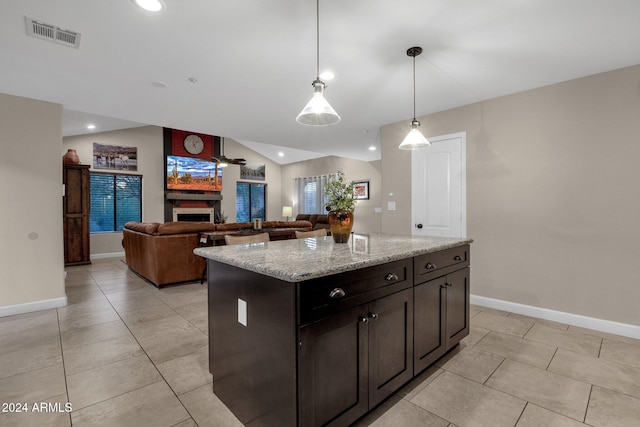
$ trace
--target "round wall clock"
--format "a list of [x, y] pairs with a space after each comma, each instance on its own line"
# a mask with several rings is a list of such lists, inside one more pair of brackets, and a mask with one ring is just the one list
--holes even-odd
[[185, 137], [183, 141], [183, 145], [186, 151], [191, 154], [196, 155], [202, 153], [204, 149], [204, 143], [201, 137], [194, 134], [190, 134]]

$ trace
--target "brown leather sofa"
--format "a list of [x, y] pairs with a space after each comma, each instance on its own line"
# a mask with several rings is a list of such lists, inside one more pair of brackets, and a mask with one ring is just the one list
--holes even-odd
[[185, 222], [147, 223], [129, 222], [124, 225], [122, 242], [125, 252], [126, 264], [134, 271], [152, 283], [159, 288], [165, 285], [183, 282], [200, 280], [205, 266], [204, 258], [194, 255], [193, 250], [199, 246], [199, 233], [205, 231], [211, 231], [215, 230], [215, 225], [209, 222]]
[[296, 216], [296, 220], [305, 220], [311, 222], [312, 226], [312, 230], [322, 229], [320, 228], [326, 229], [330, 235], [330, 228], [328, 220], [328, 215], [324, 214], [299, 214]]
[[[224, 244], [224, 235], [242, 234], [245, 230], [252, 229], [253, 224], [249, 222], [218, 224], [213, 224], [209, 222], [177, 222], [155, 223], [129, 222], [124, 225], [122, 245], [125, 251], [125, 262], [132, 270], [159, 288], [164, 285], [201, 280], [205, 265], [204, 258], [194, 255], [193, 250], [201, 245], [200, 240], [200, 232], [214, 232], [217, 238], [216, 244]], [[290, 229], [297, 229], [312, 230], [312, 224], [308, 221], [265, 221], [262, 226], [264, 230], [271, 229], [283, 230]], [[291, 237], [296, 235], [291, 231]]]

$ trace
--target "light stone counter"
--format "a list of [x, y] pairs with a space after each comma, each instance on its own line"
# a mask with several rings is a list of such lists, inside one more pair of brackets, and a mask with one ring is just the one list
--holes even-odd
[[385, 263], [437, 251], [470, 244], [473, 240], [468, 239], [437, 237], [421, 237], [374, 233], [369, 235], [353, 234], [347, 244], [335, 244], [331, 236], [316, 238], [284, 240], [264, 243], [196, 248], [193, 253], [200, 256], [251, 271], [289, 282], [298, 282]]

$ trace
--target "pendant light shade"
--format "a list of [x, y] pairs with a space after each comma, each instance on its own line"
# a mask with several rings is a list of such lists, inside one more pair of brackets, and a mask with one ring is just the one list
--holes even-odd
[[430, 143], [419, 130], [420, 122], [416, 120], [415, 105], [416, 104], [415, 99], [416, 95], [415, 86], [415, 57], [423, 52], [421, 47], [412, 47], [407, 50], [406, 55], [413, 57], [413, 119], [410, 125], [410, 130], [399, 146], [399, 149], [408, 150], [413, 150], [428, 147], [431, 145]]
[[329, 125], [334, 124], [340, 121], [340, 117], [324, 97], [323, 93], [326, 86], [320, 79], [316, 79], [313, 83], [314, 91], [312, 99], [307, 104], [296, 118], [296, 122], [306, 125]]
[[429, 141], [425, 138], [419, 130], [420, 122], [414, 119], [410, 124], [411, 129], [407, 135], [403, 140], [399, 146], [400, 149], [411, 150], [423, 148], [427, 147], [431, 145]]
[[297, 122], [304, 125], [317, 126], [329, 125], [337, 123], [342, 119], [340, 117], [324, 97], [324, 91], [326, 87], [325, 83], [320, 79], [319, 64], [319, 0], [316, 0], [317, 23], [316, 42], [317, 78], [312, 82], [313, 90], [313, 95], [311, 99], [296, 118]]

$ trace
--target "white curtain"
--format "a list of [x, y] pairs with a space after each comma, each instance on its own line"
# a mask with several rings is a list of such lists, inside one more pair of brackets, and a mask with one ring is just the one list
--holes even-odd
[[297, 213], [310, 214], [321, 214], [325, 213], [325, 199], [324, 190], [329, 178], [329, 175], [320, 175], [322, 176], [302, 177], [294, 178], [294, 204], [297, 209]]

